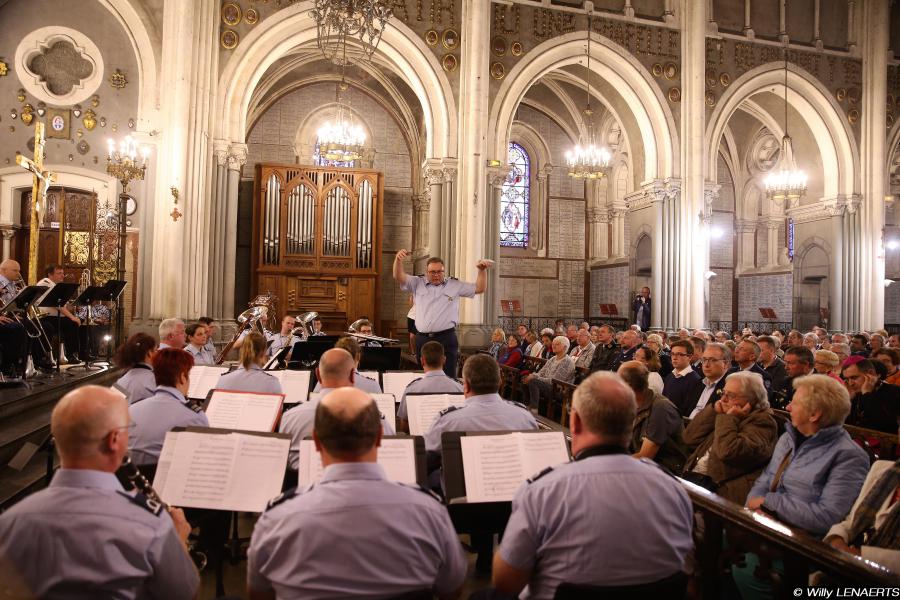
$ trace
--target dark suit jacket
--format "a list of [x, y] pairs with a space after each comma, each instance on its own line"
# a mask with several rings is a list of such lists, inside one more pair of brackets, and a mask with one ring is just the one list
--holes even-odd
[[650, 327], [650, 316], [652, 299], [648, 298], [644, 304], [644, 311], [640, 323], [637, 319], [638, 311], [642, 304], [640, 299], [636, 298], [633, 302], [632, 309], [635, 324], [639, 325], [642, 331], [647, 331]]
[[[688, 392], [683, 398], [682, 405], [678, 407], [683, 416], [689, 416], [697, 405], [705, 387], [702, 377]], [[720, 397], [728, 375], [734, 371], [728, 371], [716, 384], [712, 397], [709, 399], [708, 404], [714, 403]]]

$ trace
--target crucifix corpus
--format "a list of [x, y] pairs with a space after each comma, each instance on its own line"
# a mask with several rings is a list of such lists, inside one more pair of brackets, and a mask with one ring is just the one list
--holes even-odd
[[29, 159], [22, 155], [17, 155], [16, 160], [17, 164], [33, 174], [32, 199], [29, 244], [28, 277], [29, 286], [37, 283], [38, 266], [39, 230], [46, 208], [46, 196], [49, 188], [56, 178], [56, 174], [43, 170], [44, 147], [45, 143], [43, 122], [37, 121], [35, 125], [34, 152], [34, 160]]

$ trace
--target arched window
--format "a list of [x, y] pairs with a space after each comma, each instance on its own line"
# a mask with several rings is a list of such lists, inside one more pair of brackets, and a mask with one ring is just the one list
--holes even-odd
[[516, 143], [510, 142], [508, 153], [508, 162], [511, 168], [509, 174], [503, 184], [501, 190], [500, 227], [500, 245], [507, 247], [526, 248], [528, 244], [528, 231], [530, 195], [530, 159], [524, 148]]

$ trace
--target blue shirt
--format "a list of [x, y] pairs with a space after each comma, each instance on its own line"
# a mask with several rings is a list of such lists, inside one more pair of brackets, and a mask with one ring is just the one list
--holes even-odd
[[388, 480], [382, 467], [375, 463], [341, 463], [326, 467], [321, 480], [303, 491], [285, 494], [286, 498], [268, 509], [256, 523], [248, 553], [248, 587], [254, 591], [274, 590], [278, 598], [329, 598], [391, 597], [414, 590], [433, 589], [439, 594], [448, 594], [460, 588], [466, 575], [467, 560], [445, 507], [430, 493]]
[[258, 365], [252, 364], [248, 369], [241, 367], [231, 372], [221, 375], [216, 384], [215, 389], [261, 393], [273, 393], [280, 394], [284, 392], [279, 380], [267, 373]]
[[14, 298], [16, 294], [15, 284], [11, 280], [0, 274], [0, 307], [6, 304]]
[[[565, 582], [603, 586], [621, 586], [652, 582], [672, 575], [683, 569], [685, 557], [693, 547], [692, 533], [693, 517], [691, 501], [682, 486], [650, 461], [636, 460], [626, 453], [591, 456], [555, 467], [551, 471], [521, 485], [513, 499], [511, 516], [505, 530], [499, 552], [505, 562], [516, 569], [532, 572], [529, 584], [520, 598], [552, 599], [559, 584]], [[650, 498], [655, 509], [644, 510], [637, 507], [647, 507]]]
[[463, 388], [461, 384], [454, 379], [447, 376], [442, 370], [427, 371], [422, 377], [411, 382], [407, 385], [401, 398], [397, 413], [397, 416], [402, 419], [408, 419], [408, 414], [406, 400], [406, 394], [410, 393], [419, 394], [459, 394], [463, 393]]
[[154, 373], [151, 366], [145, 363], [138, 363], [131, 368], [121, 377], [116, 381], [115, 386], [126, 395], [127, 401], [132, 404], [149, 397], [155, 393], [157, 387]]
[[484, 395], [470, 396], [462, 407], [445, 409], [435, 420], [424, 439], [426, 451], [441, 451], [441, 434], [445, 432], [462, 431], [509, 431], [537, 429], [538, 425], [532, 413], [521, 405], [502, 399], [497, 393]]
[[215, 354], [209, 350], [205, 344], [202, 348], [198, 348], [191, 344], [187, 344], [184, 349], [187, 352], [193, 356], [195, 365], [202, 365], [211, 366], [215, 364]]
[[415, 326], [420, 333], [433, 333], [455, 328], [459, 320], [459, 298], [464, 297], [472, 298], [475, 294], [475, 283], [463, 282], [453, 278], [445, 278], [443, 283], [435, 285], [427, 282], [424, 275], [420, 276], [414, 276], [408, 275], [405, 284], [401, 285], [401, 289], [414, 295], [414, 301], [416, 308]]
[[[0, 596], [80, 599], [107, 598], [125, 599], [148, 598], [192, 598], [199, 585], [199, 576], [176, 533], [171, 519], [165, 511], [155, 512], [133, 500], [123, 489], [112, 473], [91, 470], [59, 469], [48, 488], [32, 494], [0, 516], [0, 562], [11, 562], [7, 565], [17, 576], [0, 579]], [[16, 578], [29, 590], [16, 589]]]
[[191, 426], [208, 427], [209, 423], [205, 413], [199, 413], [190, 408], [186, 399], [176, 388], [159, 385], [154, 395], [135, 404], [130, 407], [130, 415], [135, 425], [129, 435], [129, 448], [133, 462], [137, 465], [148, 465], [158, 463], [166, 433], [175, 427], [184, 427]]

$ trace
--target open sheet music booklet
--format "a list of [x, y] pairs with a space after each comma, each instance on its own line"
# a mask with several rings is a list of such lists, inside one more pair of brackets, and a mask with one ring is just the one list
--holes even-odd
[[[416, 485], [415, 439], [411, 437], [401, 437], [397, 438], [383, 438], [381, 445], [378, 449], [378, 462], [384, 469], [388, 478], [393, 481], [412, 485]], [[303, 486], [317, 482], [321, 479], [324, 469], [321, 460], [321, 455], [316, 451], [313, 440], [302, 440], [300, 444], [298, 474], [298, 485]]]
[[277, 378], [281, 383], [282, 389], [285, 394], [285, 404], [294, 404], [303, 403], [308, 400], [309, 387], [311, 375], [311, 371], [307, 370], [278, 370], [276, 371], [265, 371], [269, 374]]
[[165, 502], [174, 506], [252, 512], [262, 512], [269, 501], [281, 492], [290, 444], [290, 436], [286, 434], [257, 434], [202, 428], [176, 429], [166, 434], [153, 486]]
[[524, 481], [547, 468], [570, 460], [563, 433], [557, 432], [517, 432], [493, 435], [467, 435], [460, 438], [466, 491], [467, 503], [484, 502], [512, 501], [515, 492]]
[[406, 402], [410, 435], [425, 435], [441, 411], [451, 406], [463, 406], [466, 398], [461, 394], [436, 394], [432, 395], [406, 395]]
[[236, 429], [248, 431], [272, 432], [280, 417], [285, 394], [257, 393], [215, 389], [205, 410], [211, 428]]
[[209, 366], [198, 365], [191, 368], [189, 376], [189, 381], [188, 398], [193, 399], [202, 400], [206, 398], [210, 390], [215, 388], [220, 376], [228, 372], [229, 367]]
[[[381, 394], [370, 394], [376, 403], [380, 412], [384, 415], [386, 421], [390, 426], [392, 431], [396, 432], [396, 406], [394, 397], [390, 394], [383, 393]], [[321, 396], [321, 392], [313, 392], [309, 394], [309, 400], [312, 401], [318, 400]]]
[[382, 388], [385, 393], [393, 394], [397, 401], [399, 402], [406, 388], [409, 383], [424, 376], [424, 372], [421, 371], [417, 372], [386, 372], [382, 373]]

